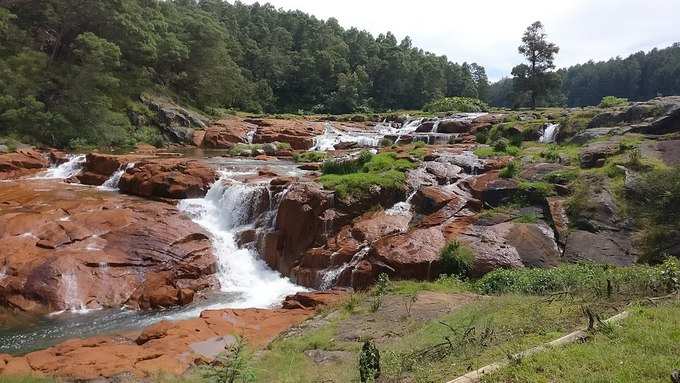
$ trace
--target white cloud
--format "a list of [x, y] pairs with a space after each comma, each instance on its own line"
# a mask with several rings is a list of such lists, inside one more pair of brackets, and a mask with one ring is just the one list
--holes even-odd
[[550, 39], [562, 48], [556, 62], [558, 66], [567, 66], [593, 59], [603, 60], [616, 56], [626, 56], [637, 51], [666, 46], [680, 40], [680, 35], [677, 31], [677, 19], [680, 14], [680, 0], [570, 0], [566, 1], [544, 0], [482, 0], [468, 1], [450, 0], [446, 1], [426, 0], [413, 1], [393, 0], [346, 0], [334, 1], [312, 0], [269, 0], [275, 7], [287, 9], [299, 9], [323, 19], [334, 17], [345, 27], [356, 27], [377, 34], [391, 31], [400, 39], [408, 35], [416, 46], [440, 54], [447, 55], [450, 60], [458, 62], [477, 62], [485, 66], [492, 80], [509, 74], [512, 67], [522, 60], [517, 51], [523, 30], [533, 21], [542, 20]]

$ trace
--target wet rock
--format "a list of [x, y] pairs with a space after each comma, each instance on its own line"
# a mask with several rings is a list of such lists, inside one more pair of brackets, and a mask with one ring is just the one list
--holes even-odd
[[559, 242], [563, 247], [566, 242], [567, 237], [569, 233], [569, 221], [566, 209], [566, 199], [559, 197], [548, 197], [547, 201], [550, 214], [557, 236]]
[[133, 168], [127, 169], [120, 179], [119, 186], [121, 192], [148, 198], [169, 198], [173, 199], [196, 198], [204, 196], [211, 185], [217, 178], [215, 171], [199, 161], [183, 159], [149, 159], [135, 164]]
[[306, 250], [312, 247], [321, 245], [328, 232], [332, 229], [333, 221], [336, 216], [336, 212], [332, 210], [333, 194], [322, 190], [317, 184], [293, 184], [284, 195], [279, 205], [275, 227], [274, 231], [266, 235], [264, 247], [264, 258], [271, 267], [287, 275]]
[[23, 149], [10, 153], [0, 154], [0, 180], [13, 179], [33, 174], [48, 166], [48, 161], [43, 154], [37, 151], [28, 149]]
[[436, 177], [437, 181], [440, 185], [444, 185], [449, 184], [453, 182], [459, 178], [463, 170], [460, 166], [455, 165], [441, 162], [431, 161], [423, 162], [421, 166], [424, 167], [426, 172]]
[[[68, 309], [118, 307], [125, 305], [141, 308], [165, 307], [190, 303], [194, 292], [215, 286], [216, 263], [207, 233], [172, 207], [163, 203], [131, 199], [113, 194], [94, 193], [87, 189], [45, 181], [37, 186], [34, 181], [29, 185], [10, 183], [0, 185], [0, 198], [10, 203], [0, 210], [0, 254], [0, 265], [6, 265], [6, 276], [0, 286], [0, 303], [17, 310], [39, 313]], [[11, 201], [20, 201], [15, 206]]]
[[79, 183], [90, 185], [102, 185], [108, 179], [118, 170], [125, 166], [126, 164], [141, 160], [149, 157], [144, 155], [117, 155], [93, 153], [88, 153], [82, 171], [76, 177]]

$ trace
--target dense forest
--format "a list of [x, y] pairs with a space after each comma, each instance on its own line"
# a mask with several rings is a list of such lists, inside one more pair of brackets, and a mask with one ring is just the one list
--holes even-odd
[[455, 64], [447, 59], [414, 47], [408, 37], [399, 42], [390, 32], [374, 37], [365, 31], [342, 28], [335, 19], [321, 20], [301, 12], [277, 10], [270, 5], [231, 3], [219, 0], [7, 0], [0, 8], [0, 136], [14, 135], [55, 146], [98, 145], [119, 146], [131, 142], [149, 140], [154, 132], [132, 127], [128, 114], [143, 107], [137, 100], [145, 92], [169, 96], [182, 103], [215, 115], [231, 109], [253, 112], [295, 112], [336, 113], [420, 108], [428, 101], [445, 96], [486, 97], [488, 83], [484, 68], [475, 64]]
[[[680, 42], [667, 48], [635, 53], [624, 59], [619, 57], [601, 62], [592, 61], [556, 71], [557, 75], [562, 86], [555, 89], [540, 100], [540, 105], [563, 106], [578, 106], [597, 105], [604, 96], [622, 97], [631, 100], [646, 100], [661, 95], [680, 95]], [[492, 105], [508, 107], [525, 106], [529, 104], [526, 96], [515, 91], [512, 78], [506, 78], [495, 83], [489, 88], [487, 101]]]

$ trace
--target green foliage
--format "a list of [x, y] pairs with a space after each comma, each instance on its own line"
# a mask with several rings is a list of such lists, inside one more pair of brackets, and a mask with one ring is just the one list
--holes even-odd
[[77, 138], [83, 144], [107, 147], [127, 146], [136, 141], [125, 106], [147, 91], [160, 94], [218, 117], [240, 110], [251, 112], [354, 112], [369, 113], [375, 110], [416, 109], [432, 100], [447, 96], [484, 97], [489, 84], [483, 67], [475, 64], [458, 65], [445, 58], [414, 48], [408, 38], [400, 42], [390, 32], [375, 37], [364, 31], [342, 28], [335, 19], [321, 20], [301, 12], [281, 11], [269, 5], [210, 1], [144, 1], [140, 0], [106, 1], [44, 0], [38, 6], [32, 1], [13, 1], [0, 8], [0, 136], [15, 133], [24, 140], [64, 147]]
[[603, 108], [607, 108], [626, 105], [628, 104], [628, 100], [624, 98], [621, 98], [613, 96], [607, 96], [603, 97], [599, 105], [599, 107]]
[[578, 178], [579, 172], [577, 169], [567, 169], [563, 170], [554, 171], [546, 175], [544, 179], [547, 182], [555, 184], [564, 185], [568, 184], [574, 181]]
[[520, 54], [524, 55], [528, 63], [519, 65], [513, 68], [512, 72], [515, 92], [520, 93], [528, 93], [529, 100], [529, 104], [533, 110], [537, 105], [537, 99], [549, 93], [550, 89], [559, 87], [559, 76], [549, 70], [555, 69], [554, 60], [554, 56], [559, 52], [559, 48], [554, 44], [547, 41], [542, 22], [538, 21], [528, 27], [522, 38], [522, 45], [519, 46], [518, 50]]
[[323, 175], [320, 179], [321, 184], [327, 189], [335, 190], [340, 198], [357, 197], [368, 195], [374, 187], [378, 186], [383, 189], [401, 192], [405, 191], [405, 171], [416, 166], [406, 159], [398, 159], [395, 152], [387, 152], [374, 155], [366, 151], [360, 154], [357, 159], [341, 161], [334, 160], [325, 162], [322, 167]]
[[445, 274], [459, 276], [467, 276], [471, 269], [474, 259], [474, 255], [471, 250], [459, 242], [457, 241], [451, 241], [440, 252], [440, 260]]
[[522, 196], [528, 200], [538, 202], [545, 200], [545, 198], [554, 195], [554, 186], [548, 182], [534, 181], [535, 182], [527, 181], [523, 181], [519, 183], [519, 190]]
[[[477, 289], [484, 294], [504, 294], [511, 293], [537, 295], [546, 295], [559, 292], [568, 292], [572, 294], [590, 294], [604, 297], [611, 293], [639, 297], [653, 295], [666, 290], [668, 280], [663, 273], [665, 268], [645, 266], [617, 267], [603, 265], [579, 264], [575, 265], [562, 265], [558, 267], [549, 269], [499, 269], [487, 274], [476, 282]], [[613, 291], [608, 290], [608, 282]]]
[[540, 154], [540, 156], [550, 162], [558, 162], [559, 160], [559, 153], [558, 146], [554, 144], [549, 144]]
[[479, 99], [467, 97], [447, 97], [435, 100], [428, 103], [423, 106], [423, 110], [431, 113], [454, 112], [483, 112], [489, 109], [488, 105]]
[[510, 179], [515, 177], [520, 173], [521, 169], [521, 165], [520, 161], [516, 160], [512, 160], [514, 161], [510, 161], [503, 169], [502, 168], [499, 174], [500, 177]]
[[312, 163], [324, 161], [327, 157], [326, 152], [306, 151], [307, 152], [298, 153], [294, 154], [294, 161], [300, 163]]
[[201, 372], [202, 376], [211, 382], [222, 383], [252, 382], [255, 381], [255, 372], [252, 366], [252, 355], [248, 351], [244, 340], [240, 337], [236, 337], [234, 343], [228, 347], [225, 353], [219, 355], [215, 363], [210, 366], [202, 367]]
[[377, 312], [380, 307], [381, 307], [383, 298], [388, 291], [390, 287], [390, 283], [389, 276], [384, 273], [379, 273], [373, 292], [373, 298], [370, 306], [369, 311], [373, 313]]

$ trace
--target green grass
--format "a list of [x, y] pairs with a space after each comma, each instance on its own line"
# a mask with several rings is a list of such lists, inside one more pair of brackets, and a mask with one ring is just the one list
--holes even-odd
[[405, 191], [405, 171], [412, 168], [416, 165], [405, 159], [398, 159], [395, 152], [386, 152], [373, 156], [361, 156], [357, 160], [344, 162], [326, 161], [322, 168], [324, 174], [319, 180], [324, 188], [336, 191], [340, 198], [361, 197], [369, 195], [374, 187], [378, 186], [383, 189], [401, 192]]
[[55, 383], [59, 381], [52, 378], [40, 377], [27, 375], [21, 376], [6, 376], [2, 375], [4, 376], [0, 376], [0, 383]]
[[594, 335], [589, 342], [575, 344], [541, 353], [525, 359], [483, 379], [483, 382], [552, 382], [571, 383], [631, 382], [670, 383], [670, 374], [675, 368], [680, 370], [680, 303], [675, 302], [658, 307], [634, 308], [630, 317], [614, 327], [611, 333]]
[[300, 153], [296, 153], [293, 158], [295, 162], [302, 163], [311, 163], [324, 161], [327, 157], [326, 152], [307, 151]]

